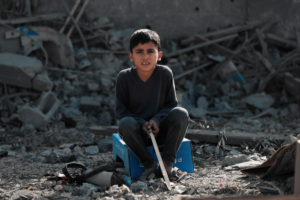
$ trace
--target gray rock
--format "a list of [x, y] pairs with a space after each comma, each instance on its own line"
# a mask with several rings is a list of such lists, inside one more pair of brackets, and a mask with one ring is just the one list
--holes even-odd
[[10, 200], [25, 200], [23, 199], [30, 200], [36, 198], [37, 198], [39, 197], [35, 194], [29, 191], [25, 190], [22, 190], [14, 192], [12, 196], [11, 195]]
[[62, 108], [61, 111], [63, 115], [67, 118], [69, 118], [75, 120], [81, 118], [82, 114], [82, 112], [77, 109], [70, 107], [68, 108]]
[[138, 200], [138, 198], [135, 194], [131, 193], [126, 194], [124, 197], [126, 200]]
[[287, 136], [283, 144], [283, 145], [290, 144], [297, 140], [297, 138], [292, 135], [288, 135], [290, 136]]
[[66, 155], [64, 150], [60, 149], [54, 149], [53, 153], [57, 154], [59, 156], [65, 156]]
[[50, 149], [48, 150], [47, 150], [41, 153], [42, 156], [50, 156], [52, 154], [52, 150]]
[[102, 139], [99, 141], [97, 145], [99, 149], [99, 152], [104, 153], [109, 152], [107, 151], [112, 151], [112, 147], [113, 143], [112, 137], [107, 137], [109, 138]]
[[105, 126], [109, 126], [111, 123], [111, 115], [108, 111], [104, 111], [100, 116], [99, 125]]
[[204, 108], [204, 109], [208, 107], [209, 105], [209, 104], [205, 97], [199, 97], [197, 100], [197, 107], [200, 108]]
[[86, 148], [85, 151], [87, 153], [93, 155], [98, 153], [99, 151], [98, 147], [96, 146], [90, 146]]
[[263, 92], [264, 93], [254, 94], [250, 96], [246, 97], [246, 103], [260, 109], [265, 110], [271, 107], [271, 106], [274, 102], [274, 99], [269, 95], [267, 95]]
[[239, 154], [241, 155], [234, 155], [226, 156], [223, 162], [223, 166], [228, 166], [233, 165], [244, 162], [247, 160], [247, 156], [243, 154]]
[[224, 95], [226, 95], [230, 93], [230, 84], [231, 83], [227, 82], [221, 85], [221, 89]]
[[17, 153], [14, 151], [8, 151], [8, 156], [15, 157]]
[[88, 189], [87, 188], [82, 186], [83, 187], [77, 187], [73, 189], [72, 195], [77, 196], [84, 196], [87, 192]]
[[231, 150], [228, 154], [229, 155], [234, 155], [243, 154], [240, 152], [235, 150]]
[[206, 154], [214, 154], [215, 150], [216, 147], [214, 146], [208, 146], [203, 148], [203, 152]]
[[144, 192], [148, 191], [148, 188], [147, 183], [139, 181], [136, 182], [131, 184], [131, 188], [132, 192], [137, 192], [141, 191]]

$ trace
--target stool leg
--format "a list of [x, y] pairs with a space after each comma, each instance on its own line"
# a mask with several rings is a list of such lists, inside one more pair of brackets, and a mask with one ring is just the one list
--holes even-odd
[[152, 167], [154, 163], [154, 161], [151, 155], [148, 151], [144, 142], [140, 127], [138, 123], [136, 122], [134, 118], [130, 117], [125, 117], [120, 120], [119, 127], [119, 132], [120, 136], [124, 141], [128, 147], [136, 156], [140, 161], [146, 169]]

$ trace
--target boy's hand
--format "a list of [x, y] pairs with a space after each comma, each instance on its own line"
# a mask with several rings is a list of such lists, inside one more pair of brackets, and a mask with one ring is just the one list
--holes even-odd
[[155, 137], [156, 137], [159, 131], [159, 129], [157, 123], [153, 120], [148, 121], [150, 122], [145, 122], [142, 127], [143, 132], [146, 136], [147, 134], [147, 138], [150, 138], [150, 135], [149, 134], [151, 130], [153, 132]]
[[152, 128], [152, 132], [153, 132], [155, 137], [156, 137], [159, 131], [159, 128], [157, 124], [154, 120], [150, 120], [148, 126], [148, 131], [150, 129], [151, 130]]
[[147, 138], [150, 138], [149, 131], [148, 132], [149, 122], [145, 122], [142, 127], [142, 130], [143, 134], [147, 135]]

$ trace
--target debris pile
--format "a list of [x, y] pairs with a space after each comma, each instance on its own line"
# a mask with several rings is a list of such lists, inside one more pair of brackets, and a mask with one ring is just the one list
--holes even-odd
[[[195, 195], [201, 197], [218, 195], [229, 196], [255, 196], [267, 194], [292, 194], [293, 186], [291, 179], [278, 179], [268, 182], [243, 175], [238, 170], [259, 165], [265, 161], [283, 145], [293, 143], [300, 133], [299, 116], [300, 51], [297, 42], [279, 37], [268, 31], [272, 26], [276, 26], [277, 18], [266, 23], [252, 22], [192, 36], [184, 39], [162, 39], [162, 50], [164, 55], [160, 63], [168, 66], [173, 70], [178, 99], [188, 111], [193, 121], [186, 136], [198, 134], [191, 129], [201, 129], [207, 131], [218, 131], [213, 140], [204, 141], [192, 138], [195, 173], [189, 174], [168, 191], [162, 179], [146, 181], [129, 180], [131, 186], [113, 184], [108, 188], [86, 183], [73, 183], [57, 175], [67, 162], [79, 161], [90, 168], [104, 165], [112, 160], [112, 138], [95, 135], [89, 130], [90, 126], [108, 126], [117, 124], [114, 114], [114, 88], [117, 74], [120, 70], [133, 66], [128, 57], [130, 35], [135, 29], [116, 30], [108, 18], [104, 17], [93, 20], [81, 17], [81, 10], [76, 18], [75, 32], [71, 19], [64, 13], [56, 13], [39, 17], [9, 18], [14, 15], [2, 15], [3, 19], [0, 23], [0, 30], [5, 36], [5, 44], [11, 44], [13, 50], [0, 52], [0, 114], [0, 163], [8, 170], [4, 173], [0, 172], [0, 184], [4, 186], [0, 191], [0, 197], [17, 199], [25, 196], [30, 199], [45, 195], [48, 199], [78, 197], [97, 199], [114, 199], [118, 198], [133, 199], [153, 197], [159, 199], [166, 196], [183, 195], [188, 196]], [[58, 24], [36, 26], [35, 22], [45, 20], [57, 20]], [[117, 173], [126, 181], [125, 173], [120, 168]], [[14, 162], [27, 164], [26, 170], [19, 164], [12, 168]], [[26, 1], [26, 5], [31, 2], [36, 8], [37, 1]], [[244, 137], [235, 140], [234, 134]], [[278, 140], [280, 134], [285, 140]], [[19, 12], [32, 12], [28, 9]], [[80, 10], [85, 9], [85, 3]]]

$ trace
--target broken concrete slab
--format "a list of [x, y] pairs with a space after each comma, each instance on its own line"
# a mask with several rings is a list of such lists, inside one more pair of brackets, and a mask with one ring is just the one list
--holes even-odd
[[[25, 55], [29, 55], [33, 51], [38, 49], [41, 47], [36, 43], [42, 44], [46, 51], [48, 55], [51, 62], [55, 65], [59, 65], [63, 67], [73, 69], [75, 66], [74, 52], [72, 43], [69, 37], [65, 35], [60, 33], [53, 29], [48, 27], [33, 27], [23, 26], [15, 29], [21, 33], [15, 34], [15, 38], [20, 36], [22, 47], [23, 45]], [[26, 36], [31, 36], [29, 37]]]
[[263, 91], [263, 93], [254, 94], [250, 96], [246, 97], [246, 103], [260, 109], [265, 110], [271, 107], [274, 102], [274, 100], [270, 95], [266, 95]]
[[45, 92], [41, 97], [38, 102], [38, 103], [37, 107], [24, 106], [18, 111], [19, 117], [18, 115], [19, 120], [23, 122], [25, 124], [31, 124], [36, 128], [41, 128], [46, 126], [44, 125], [46, 125], [57, 110], [60, 105], [60, 101], [57, 98], [54, 93], [50, 92]]
[[99, 110], [101, 106], [101, 102], [96, 99], [92, 97], [84, 96], [82, 98], [81, 96], [80, 103], [80, 108], [79, 106], [80, 111], [84, 112], [99, 111]]
[[26, 88], [32, 88], [36, 90], [43, 91], [52, 90], [53, 84], [47, 75], [47, 71], [43, 70], [43, 65], [41, 61], [35, 58], [28, 57], [20, 55], [9, 53], [0, 53], [0, 82], [10, 85]]
[[247, 160], [247, 156], [243, 154], [238, 154], [240, 155], [234, 155], [226, 156], [223, 162], [223, 166], [229, 166], [241, 163], [246, 161]]

